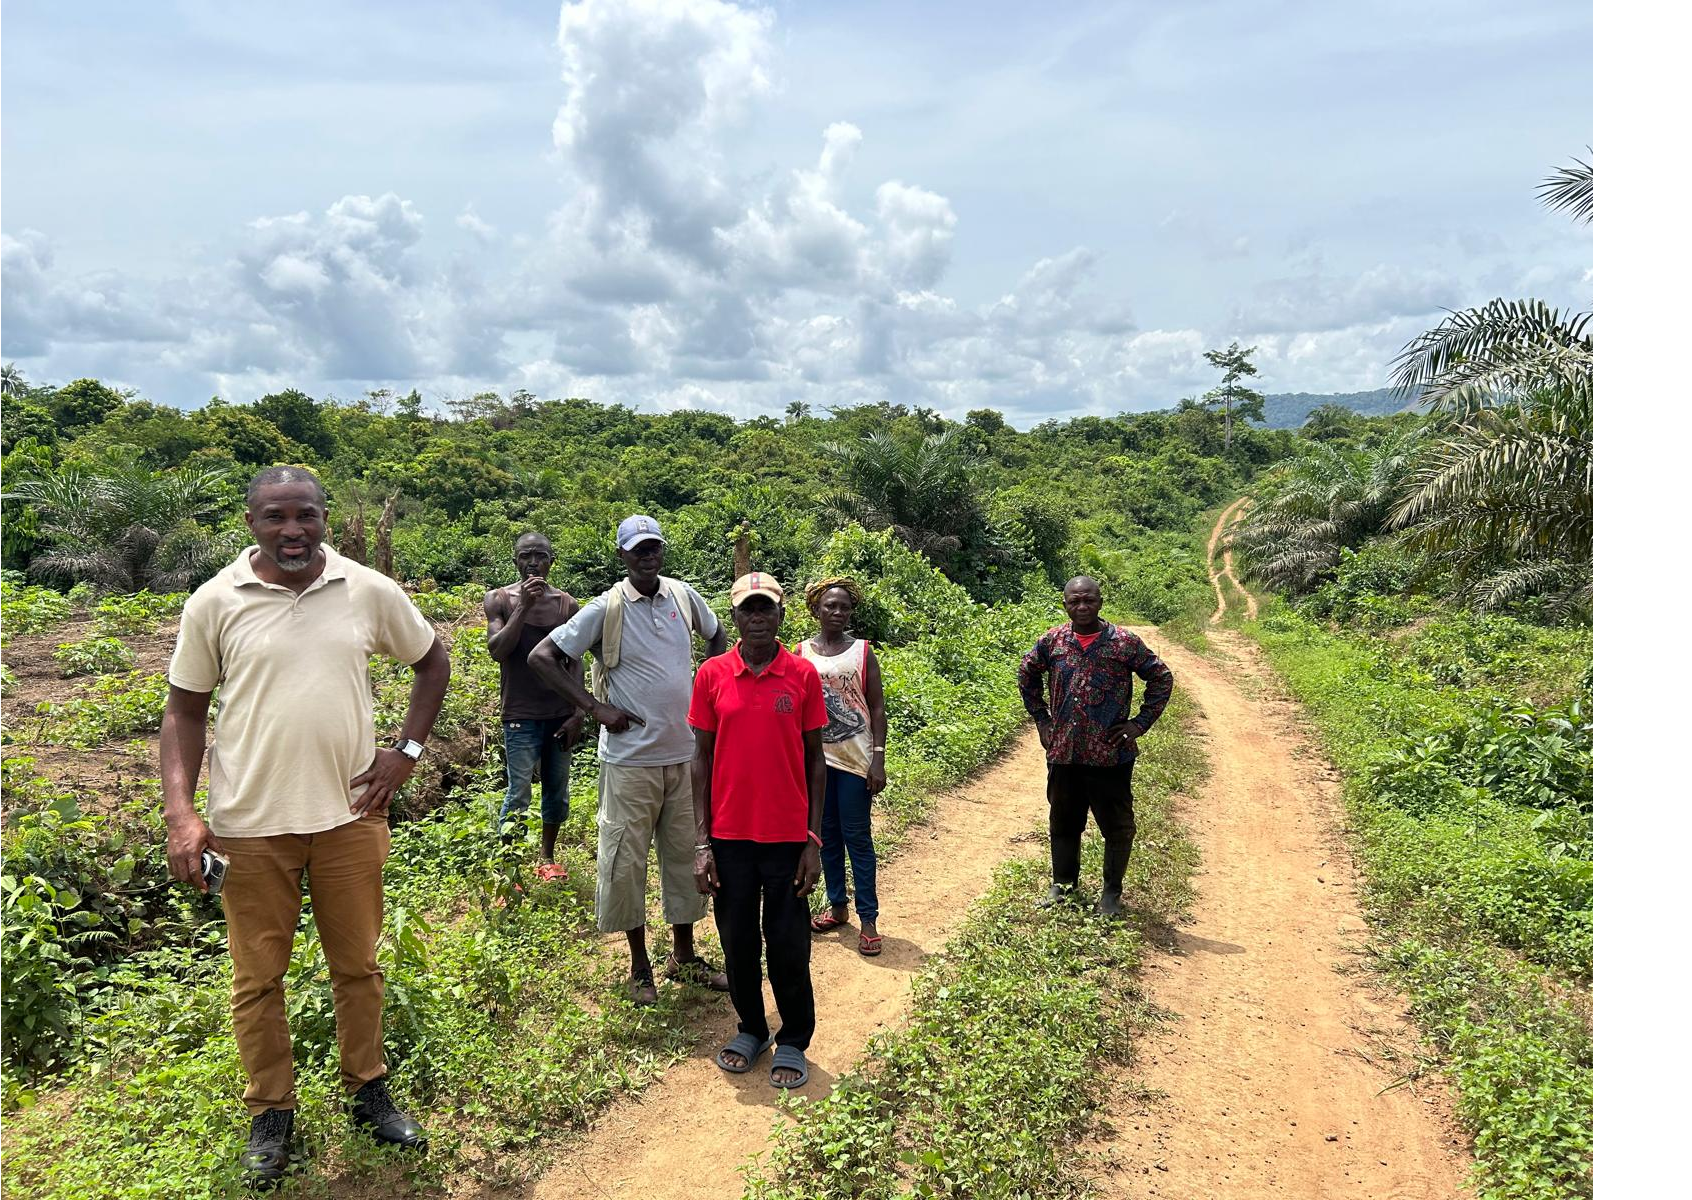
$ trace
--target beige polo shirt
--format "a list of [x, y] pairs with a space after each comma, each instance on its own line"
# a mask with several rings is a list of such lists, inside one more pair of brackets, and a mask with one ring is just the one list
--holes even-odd
[[258, 579], [249, 560], [254, 546], [192, 594], [185, 606], [168, 678], [171, 685], [194, 692], [219, 691], [208, 786], [207, 821], [218, 836], [261, 836], [323, 832], [353, 820], [351, 779], [372, 765], [375, 747], [372, 692], [367, 668], [374, 653], [412, 664], [423, 658], [434, 642], [434, 630], [400, 587], [380, 573], [346, 560], [325, 544], [326, 565], [318, 578], [302, 593]]

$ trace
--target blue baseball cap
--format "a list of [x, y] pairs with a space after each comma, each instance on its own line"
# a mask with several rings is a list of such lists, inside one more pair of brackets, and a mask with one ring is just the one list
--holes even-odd
[[625, 518], [619, 525], [617, 531], [617, 545], [620, 550], [628, 550], [644, 541], [654, 540], [667, 545], [658, 522], [649, 516], [636, 514]]

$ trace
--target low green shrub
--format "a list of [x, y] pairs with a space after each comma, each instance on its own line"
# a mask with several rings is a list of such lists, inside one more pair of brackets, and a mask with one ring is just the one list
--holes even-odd
[[108, 596], [92, 604], [96, 632], [101, 635], [115, 636], [157, 633], [164, 623], [181, 612], [188, 594], [181, 592], [163, 594], [144, 591], [134, 594]]
[[412, 599], [424, 616], [433, 622], [450, 622], [460, 620], [480, 612], [486, 589], [474, 581], [451, 588], [442, 590], [422, 590], [412, 593]]
[[1161, 624], [1198, 609], [1209, 611], [1213, 604], [1213, 596], [1202, 552], [1194, 547], [1191, 537], [1175, 532], [1137, 532], [1127, 540], [1125, 550], [1102, 549], [1090, 543], [1082, 548], [1079, 564], [1080, 571], [1094, 576], [1099, 581], [1108, 609], [1125, 611], [1141, 621]]
[[9, 579], [0, 582], [0, 626], [7, 635], [42, 633], [70, 618], [74, 612], [71, 601], [61, 593], [51, 588], [16, 583]]
[[59, 644], [52, 655], [60, 667], [62, 676], [110, 674], [130, 670], [134, 665], [136, 657], [133, 651], [119, 638], [95, 636], [78, 642]]
[[36, 710], [43, 719], [43, 737], [47, 742], [84, 749], [159, 729], [169, 688], [166, 674], [131, 671], [125, 674], [99, 675], [80, 686], [80, 695], [65, 702], [42, 702]]

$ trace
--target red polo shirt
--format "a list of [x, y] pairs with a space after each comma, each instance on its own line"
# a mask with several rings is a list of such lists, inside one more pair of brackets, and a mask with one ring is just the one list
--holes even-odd
[[696, 675], [688, 718], [690, 726], [716, 733], [712, 779], [711, 834], [717, 838], [771, 843], [807, 841], [809, 804], [802, 733], [826, 727], [827, 716], [820, 679], [814, 666], [778, 644], [774, 660], [759, 674], [752, 673], [741, 658], [739, 643], [724, 654], [704, 661]]

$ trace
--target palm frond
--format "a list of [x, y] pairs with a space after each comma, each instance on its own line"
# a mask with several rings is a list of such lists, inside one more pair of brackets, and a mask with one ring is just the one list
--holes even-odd
[[1576, 158], [1573, 165], [1560, 168], [1542, 182], [1538, 189], [1538, 195], [1542, 202], [1555, 211], [1566, 211], [1576, 219], [1590, 224], [1593, 218], [1594, 174], [1592, 164]]
[[1466, 413], [1507, 402], [1510, 397], [1539, 392], [1569, 392], [1590, 402], [1593, 389], [1593, 345], [1590, 331], [1591, 313], [1564, 312], [1537, 300], [1510, 301], [1498, 298], [1479, 308], [1451, 313], [1439, 326], [1416, 337], [1394, 360], [1393, 387], [1430, 410]]

